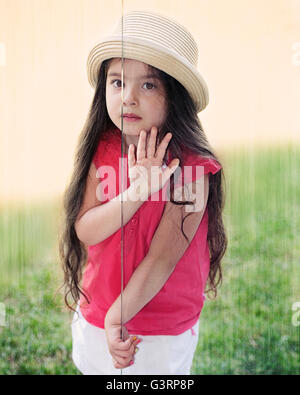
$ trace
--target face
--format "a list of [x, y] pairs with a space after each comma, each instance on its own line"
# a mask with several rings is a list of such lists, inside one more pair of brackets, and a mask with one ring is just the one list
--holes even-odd
[[[160, 128], [164, 123], [166, 116], [166, 107], [167, 105], [165, 91], [162, 82], [155, 77], [148, 68], [148, 65], [142, 62], [130, 59], [124, 59], [123, 66], [123, 104], [121, 94], [121, 73], [122, 63], [120, 58], [116, 58], [111, 61], [107, 74], [106, 87], [106, 103], [108, 113], [113, 123], [121, 130], [122, 112], [122, 103], [123, 105], [123, 131], [125, 138], [127, 144], [133, 143], [137, 145], [139, 135], [141, 130], [145, 130], [148, 134], [153, 126]], [[137, 115], [140, 118], [131, 118], [124, 116], [128, 113]]]

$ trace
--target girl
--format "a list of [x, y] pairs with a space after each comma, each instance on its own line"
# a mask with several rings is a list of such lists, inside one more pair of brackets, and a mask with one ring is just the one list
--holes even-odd
[[[83, 374], [189, 374], [198, 340], [199, 317], [204, 303], [206, 281], [216, 296], [216, 288], [222, 279], [220, 263], [228, 244], [222, 220], [224, 201], [222, 185], [222, 168], [207, 140], [197, 115], [208, 103], [207, 85], [197, 70], [197, 45], [189, 32], [174, 20], [157, 13], [136, 11], [125, 15], [118, 25], [113, 35], [105, 38], [93, 48], [89, 55], [87, 65], [89, 81], [96, 91], [87, 121], [79, 140], [73, 176], [64, 196], [65, 228], [60, 241], [60, 250], [65, 276], [65, 303], [73, 310], [67, 299], [71, 295], [77, 307], [72, 324], [73, 350], [72, 355], [74, 363]], [[105, 174], [109, 175], [105, 180], [99, 181]]]

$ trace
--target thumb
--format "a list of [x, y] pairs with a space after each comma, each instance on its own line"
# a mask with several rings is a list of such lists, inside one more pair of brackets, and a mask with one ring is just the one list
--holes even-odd
[[175, 172], [178, 167], [180, 160], [177, 158], [171, 161], [169, 165], [168, 165], [163, 173], [163, 178], [166, 180]]
[[177, 168], [180, 162], [181, 161], [177, 158], [176, 158], [172, 160], [169, 165], [170, 167], [174, 167]]
[[175, 159], [173, 159], [163, 172], [162, 175], [162, 186], [164, 187], [167, 182], [169, 182], [169, 180], [171, 176], [177, 169], [180, 162], [181, 161], [177, 158]]

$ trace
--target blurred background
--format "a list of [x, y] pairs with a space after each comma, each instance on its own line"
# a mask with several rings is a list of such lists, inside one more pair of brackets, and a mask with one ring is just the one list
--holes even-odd
[[[300, 0], [184, 0], [137, 0], [123, 0], [124, 12], [135, 10], [152, 10], [174, 17], [191, 31], [199, 47], [198, 69], [207, 82], [210, 95], [209, 105], [199, 116], [208, 138], [222, 162], [226, 179], [226, 204], [224, 216], [229, 242], [223, 265], [223, 283], [216, 300], [207, 300], [200, 318], [200, 336], [192, 374], [299, 374], [300, 296], [299, 274], [300, 254], [300, 121], [299, 117], [300, 89]], [[63, 280], [56, 246], [61, 226], [63, 192], [71, 174], [77, 139], [84, 125], [93, 95], [86, 73], [87, 54], [101, 36], [109, 34], [122, 15], [122, 1], [86, 0], [0, 0], [0, 353], [0, 374], [80, 374], [71, 361], [70, 315], [64, 307], [62, 297], [57, 290]]]

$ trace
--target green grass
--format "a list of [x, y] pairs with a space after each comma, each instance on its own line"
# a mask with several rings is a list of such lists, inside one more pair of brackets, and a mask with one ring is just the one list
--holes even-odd
[[46, 205], [25, 208], [13, 207], [2, 208], [0, 224], [1, 252], [0, 302], [5, 304], [6, 316], [6, 326], [0, 326], [0, 374], [57, 374], [62, 375], [81, 374], [74, 365], [71, 358], [72, 343], [70, 326], [72, 317], [63, 306], [62, 294], [58, 292], [62, 279], [62, 273], [58, 259], [57, 247], [59, 218], [58, 204], [50, 203]]
[[[300, 165], [300, 148], [289, 146], [284, 148], [236, 150], [223, 152], [221, 156], [226, 178], [226, 204], [224, 216], [229, 242], [227, 253], [223, 261], [223, 281], [216, 300], [207, 299], [200, 318], [199, 341], [192, 368], [192, 374], [299, 374], [300, 328], [292, 325], [292, 304], [300, 299], [299, 271], [300, 257], [300, 187], [299, 183]], [[64, 308], [61, 294], [54, 295], [61, 283], [62, 273], [58, 260], [57, 241], [60, 213], [57, 201], [45, 205], [18, 208], [3, 206], [0, 211], [0, 303], [4, 303], [6, 308], [6, 326], [0, 326], [0, 374], [80, 374], [71, 360], [71, 331], [70, 326], [72, 315]]]
[[300, 187], [299, 183], [300, 165], [300, 149], [289, 146], [284, 149], [235, 151], [224, 153], [222, 157], [226, 178], [226, 190], [227, 200], [224, 217], [229, 241], [227, 252], [223, 262], [223, 284], [216, 300], [207, 300], [200, 317], [200, 333], [197, 351], [193, 365], [193, 374], [299, 374], [300, 328], [292, 325], [292, 304], [300, 299], [299, 273], [300, 255]]

